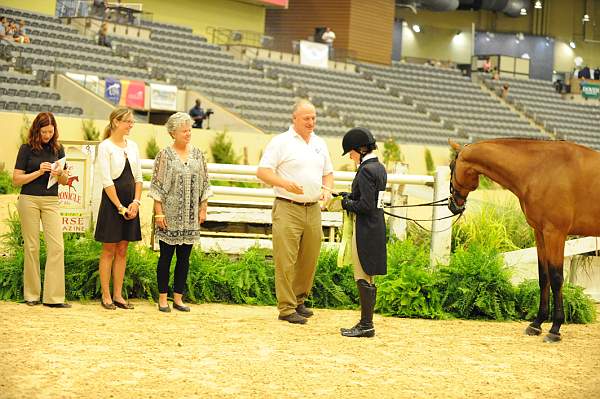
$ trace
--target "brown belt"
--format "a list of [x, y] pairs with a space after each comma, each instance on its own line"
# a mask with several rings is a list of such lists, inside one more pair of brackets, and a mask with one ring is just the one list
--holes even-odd
[[300, 202], [294, 201], [290, 199], [281, 197], [276, 197], [276, 199], [284, 201], [297, 205], [307, 207], [317, 204], [319, 202]]

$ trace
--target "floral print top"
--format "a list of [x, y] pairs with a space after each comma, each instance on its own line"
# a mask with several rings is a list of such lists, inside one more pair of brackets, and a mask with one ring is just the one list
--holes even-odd
[[208, 176], [206, 162], [203, 154], [199, 149], [191, 147], [187, 161], [183, 161], [171, 146], [160, 151], [155, 159], [153, 172], [149, 194], [154, 200], [161, 202], [167, 225], [166, 229], [156, 229], [156, 238], [170, 245], [193, 244], [199, 241], [200, 235], [200, 227], [198, 219], [200, 208], [200, 203], [207, 200], [212, 194]]

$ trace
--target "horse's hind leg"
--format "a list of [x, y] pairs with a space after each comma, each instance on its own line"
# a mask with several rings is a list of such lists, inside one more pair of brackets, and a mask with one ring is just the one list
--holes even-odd
[[542, 333], [541, 324], [548, 319], [549, 293], [550, 283], [543, 235], [537, 231], [534, 231], [535, 235], [538, 257], [538, 271], [539, 277], [540, 299], [538, 314], [531, 324], [526, 328], [525, 333], [528, 335], [539, 335]]

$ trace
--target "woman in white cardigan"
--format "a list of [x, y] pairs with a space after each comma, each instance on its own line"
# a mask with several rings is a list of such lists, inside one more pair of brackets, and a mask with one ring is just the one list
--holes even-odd
[[[103, 187], [103, 191], [96, 224], [95, 239], [103, 244], [99, 265], [102, 294], [101, 304], [105, 309], [113, 310], [117, 307], [124, 309], [133, 309], [133, 305], [129, 304], [122, 296], [122, 288], [126, 266], [127, 251], [129, 242], [141, 240], [140, 220], [138, 215], [142, 186], [141, 159], [136, 143], [126, 138], [134, 124], [133, 113], [128, 108], [117, 107], [111, 114], [109, 118], [109, 124], [105, 129], [104, 139], [98, 147], [97, 167], [99, 168]], [[110, 283], [111, 271], [113, 279], [113, 295], [110, 294]]]

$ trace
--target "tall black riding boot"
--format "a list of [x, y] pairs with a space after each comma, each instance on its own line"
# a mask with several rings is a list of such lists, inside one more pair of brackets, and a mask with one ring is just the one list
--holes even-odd
[[361, 306], [361, 318], [358, 324], [356, 324], [352, 329], [341, 329], [341, 335], [348, 337], [372, 337], [375, 335], [375, 331], [373, 323], [373, 313], [376, 300], [376, 293], [377, 289], [375, 285], [371, 285], [366, 281], [361, 279], [357, 281], [357, 285], [359, 293], [359, 298]]

